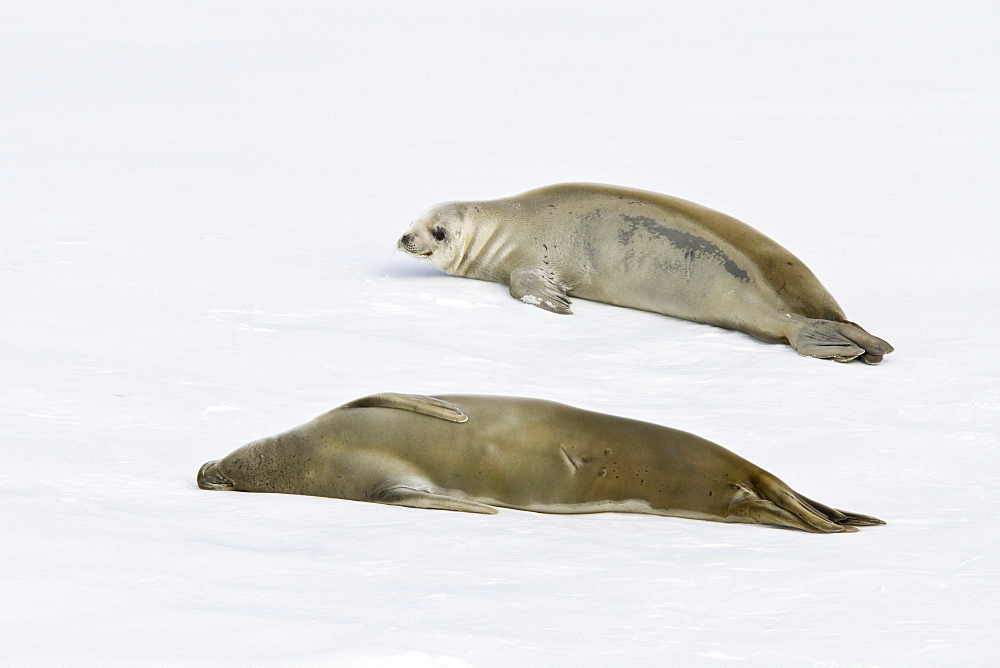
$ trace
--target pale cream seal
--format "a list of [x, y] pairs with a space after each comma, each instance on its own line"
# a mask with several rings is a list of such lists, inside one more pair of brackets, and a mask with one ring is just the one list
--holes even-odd
[[846, 319], [844, 312], [812, 272], [785, 248], [739, 220], [691, 202], [651, 192], [597, 184], [565, 184], [546, 187], [504, 199], [437, 204], [420, 216], [398, 242], [398, 248], [451, 274], [507, 284], [513, 297], [556, 313], [570, 313], [570, 296], [639, 309], [741, 331], [768, 342], [787, 342], [802, 355], [846, 361], [858, 358], [877, 365], [893, 346]]

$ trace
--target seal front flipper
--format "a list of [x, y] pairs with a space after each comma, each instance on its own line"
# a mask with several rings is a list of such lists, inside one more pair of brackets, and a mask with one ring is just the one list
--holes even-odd
[[405, 486], [395, 486], [377, 492], [370, 500], [375, 502], [417, 508], [436, 509], [483, 514], [498, 514], [497, 509], [487, 505], [458, 498]]
[[894, 348], [887, 342], [872, 335], [854, 323], [792, 316], [797, 326], [787, 338], [791, 346], [802, 355], [845, 362], [861, 357], [862, 361], [871, 365], [880, 363], [884, 355], [891, 353]]
[[564, 288], [550, 272], [537, 268], [521, 267], [513, 271], [510, 276], [510, 294], [516, 299], [558, 314], [572, 314], [570, 307], [571, 302], [565, 292]]
[[433, 417], [459, 423], [465, 422], [469, 419], [457, 406], [434, 397], [399, 393], [381, 393], [364, 397], [347, 403], [334, 410], [357, 408], [368, 408], [375, 407], [390, 408], [406, 410]]

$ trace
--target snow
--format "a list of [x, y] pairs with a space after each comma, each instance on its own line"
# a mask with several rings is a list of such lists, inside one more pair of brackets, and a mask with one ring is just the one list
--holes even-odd
[[[0, 665], [638, 666], [669, 665], [888, 666], [994, 664], [1000, 646], [998, 537], [1000, 358], [996, 353], [1000, 78], [996, 3], [459, 2], [13, 2], [0, 6], [0, 453]], [[727, 446], [821, 502], [879, 516], [890, 523], [847, 536], [634, 515], [560, 516], [508, 511], [489, 517], [303, 497], [206, 492], [194, 485], [197, 467], [253, 439], [288, 429], [340, 403], [378, 391], [536, 396], [685, 429]], [[677, 195], [741, 217], [808, 263], [853, 319], [897, 348], [880, 367], [824, 363], [720, 329], [576, 299], [570, 317], [519, 304], [499, 285], [449, 277], [395, 253], [395, 241], [419, 213], [439, 201], [503, 196], [574, 179], [628, 185]]]

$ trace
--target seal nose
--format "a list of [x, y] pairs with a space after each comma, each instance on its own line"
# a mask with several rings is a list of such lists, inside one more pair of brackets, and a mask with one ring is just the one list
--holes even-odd
[[400, 239], [397, 245], [401, 248], [405, 250], [411, 247], [415, 236], [411, 233], [405, 233]]
[[204, 463], [199, 470], [197, 477], [197, 484], [201, 489], [210, 490], [232, 490], [235, 486], [233, 482], [221, 473], [218, 469], [218, 459]]

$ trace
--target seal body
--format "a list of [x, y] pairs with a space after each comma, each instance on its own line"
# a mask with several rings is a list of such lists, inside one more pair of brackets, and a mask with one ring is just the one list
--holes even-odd
[[360, 399], [330, 411], [291, 431], [250, 443], [222, 459], [204, 464], [197, 475], [202, 489], [302, 494], [416, 507], [494, 514], [495, 506], [550, 513], [631, 512], [729, 522], [770, 524], [819, 533], [854, 531], [856, 526], [885, 524], [876, 518], [830, 508], [798, 494], [776, 477], [726, 449], [694, 435], [666, 427], [533, 399], [481, 396], [428, 397], [387, 393]]
[[569, 295], [644, 310], [741, 331], [770, 342], [787, 342], [803, 355], [847, 361], [860, 357], [869, 364], [877, 364], [893, 347], [846, 319], [842, 309], [810, 270], [786, 249], [741, 221], [698, 204], [653, 192], [596, 184], [560, 184], [497, 200], [447, 203], [433, 207], [420, 216], [398, 242], [398, 248], [453, 275], [504, 283], [515, 298], [557, 313], [570, 313]]

